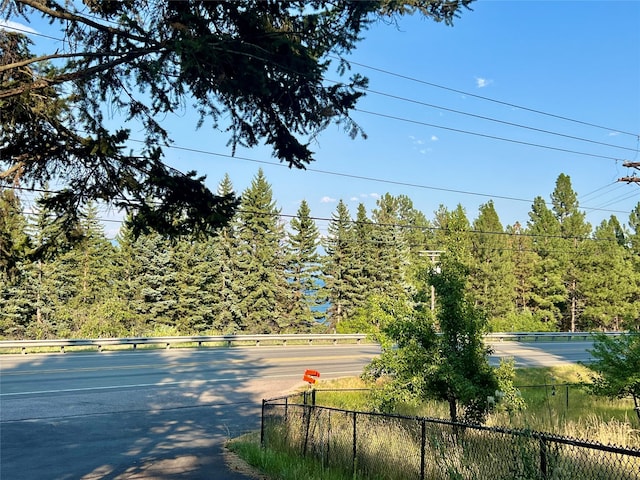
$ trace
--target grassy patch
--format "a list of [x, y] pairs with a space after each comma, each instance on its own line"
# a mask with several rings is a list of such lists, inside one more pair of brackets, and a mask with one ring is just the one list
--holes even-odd
[[284, 480], [364, 480], [363, 477], [339, 470], [327, 467], [314, 458], [301, 456], [292, 452], [260, 448], [259, 432], [248, 434], [228, 442], [227, 448], [247, 463], [258, 470], [269, 478]]
[[[490, 426], [501, 426], [518, 429], [522, 428], [627, 447], [640, 447], [640, 429], [633, 410], [632, 399], [609, 399], [592, 395], [580, 383], [588, 383], [590, 370], [582, 365], [567, 365], [554, 367], [517, 369], [514, 383], [519, 386], [528, 407], [524, 411], [510, 414], [504, 412], [491, 414], [486, 423]], [[358, 378], [347, 378], [321, 382], [316, 386], [316, 404], [350, 410], [369, 411], [373, 407], [369, 392], [362, 389], [368, 386]], [[425, 401], [418, 406], [406, 405], [400, 406], [396, 412], [400, 415], [448, 418], [448, 404], [438, 401]]]

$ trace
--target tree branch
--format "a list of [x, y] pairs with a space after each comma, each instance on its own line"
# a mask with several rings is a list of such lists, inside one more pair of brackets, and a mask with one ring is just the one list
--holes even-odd
[[130, 52], [120, 58], [110, 62], [97, 65], [83, 70], [57, 76], [51, 79], [41, 78], [28, 85], [24, 85], [14, 88], [5, 90], [0, 92], [0, 99], [10, 98], [24, 93], [28, 91], [40, 90], [51, 86], [60, 84], [82, 78], [92, 76], [96, 74], [110, 69], [118, 65], [129, 62], [135, 59], [149, 54], [158, 52], [160, 47], [156, 48], [152, 48]]
[[104, 31], [133, 40], [148, 43], [150, 39], [149, 37], [143, 37], [134, 35], [129, 32], [114, 28], [91, 20], [85, 17], [78, 15], [76, 15], [64, 9], [61, 11], [52, 9], [48, 7], [40, 1], [36, 0], [17, 0], [18, 3], [21, 3], [41, 12], [46, 15], [63, 20], [67, 20], [73, 22], [79, 22], [99, 30]]
[[32, 64], [34, 63], [46, 61], [54, 59], [58, 59], [80, 57], [93, 57], [97, 58], [102, 57], [109, 57], [114, 55], [110, 52], [103, 53], [95, 52], [83, 52], [81, 53], [67, 53], [63, 54], [59, 53], [36, 57], [21, 61], [5, 65], [0, 65], [0, 73]]

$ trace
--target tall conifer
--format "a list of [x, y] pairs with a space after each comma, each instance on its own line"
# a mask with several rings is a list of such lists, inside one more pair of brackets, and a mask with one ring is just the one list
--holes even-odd
[[242, 194], [238, 217], [237, 237], [238, 241], [238, 257], [237, 273], [240, 284], [239, 293], [239, 309], [242, 315], [243, 329], [248, 332], [261, 333], [278, 333], [287, 329], [293, 320], [289, 317], [288, 301], [288, 291], [285, 281], [285, 258], [283, 249], [284, 229], [279, 217], [280, 211], [276, 206], [271, 187], [261, 168], [248, 187]]
[[292, 294], [291, 313], [296, 325], [296, 330], [311, 330], [316, 324], [316, 320], [322, 319], [326, 313], [319, 310], [322, 299], [320, 292], [323, 288], [324, 282], [317, 248], [319, 244], [319, 231], [314, 221], [310, 216], [310, 208], [304, 199], [300, 205], [296, 216], [290, 222], [291, 231], [288, 236], [290, 251], [290, 257], [287, 268], [288, 286]]

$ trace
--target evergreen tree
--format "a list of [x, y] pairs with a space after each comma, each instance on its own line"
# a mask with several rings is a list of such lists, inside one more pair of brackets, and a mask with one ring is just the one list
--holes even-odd
[[[631, 230], [629, 236], [629, 240], [631, 255], [631, 262], [634, 269], [635, 279], [636, 277], [639, 284], [640, 282], [640, 201], [629, 215], [629, 222], [628, 224]], [[634, 305], [640, 305], [640, 288], [632, 296], [632, 301]], [[629, 327], [640, 331], [640, 317], [639, 315]]]
[[639, 276], [634, 270], [631, 261], [631, 253], [626, 245], [626, 241], [621, 241], [620, 235], [622, 231], [621, 226], [616, 217], [612, 216], [609, 220], [604, 220], [596, 229], [592, 240], [586, 242], [585, 255], [589, 262], [584, 262], [586, 267], [582, 277], [581, 292], [585, 299], [585, 306], [580, 327], [585, 330], [618, 330], [623, 327], [627, 328], [633, 325], [635, 320], [640, 316], [640, 305], [633, 300], [640, 288]]
[[456, 260], [465, 266], [470, 267], [472, 263], [472, 246], [470, 230], [471, 226], [465, 210], [459, 203], [455, 210], [451, 211], [442, 205], [439, 208], [435, 213], [434, 225], [435, 227], [435, 236], [434, 240], [438, 250], [446, 251], [451, 256], [455, 256]]
[[427, 250], [435, 250], [433, 229], [430, 223], [422, 212], [414, 208], [412, 200], [407, 195], [401, 195], [396, 198], [398, 210], [398, 218], [405, 244], [408, 250], [408, 262], [406, 274], [408, 282], [413, 286], [413, 290], [418, 290], [422, 281], [419, 274], [427, 268], [431, 260], [423, 253]]
[[59, 315], [58, 310], [66, 305], [77, 293], [78, 270], [73, 268], [68, 255], [74, 245], [82, 239], [83, 235], [77, 211], [72, 215], [58, 215], [48, 207], [49, 194], [46, 193], [36, 200], [35, 219], [29, 226], [33, 249], [30, 256], [34, 264], [34, 270], [31, 276], [33, 280], [33, 303], [35, 307], [35, 318], [30, 322], [27, 335], [32, 338], [69, 337], [73, 329], [70, 318]]
[[584, 242], [591, 230], [591, 226], [585, 222], [585, 213], [580, 211], [577, 196], [572, 187], [570, 178], [564, 174], [560, 174], [556, 182], [555, 188], [551, 196], [554, 213], [560, 226], [560, 233], [563, 238], [561, 251], [558, 255], [563, 273], [563, 280], [567, 290], [567, 296], [563, 311], [563, 326], [565, 330], [575, 331], [579, 320], [580, 311], [584, 306], [584, 298], [580, 292], [580, 283], [582, 279], [583, 266], [581, 262], [585, 259]]
[[310, 217], [310, 208], [304, 199], [300, 205], [296, 215], [289, 224], [292, 230], [288, 235], [290, 251], [290, 257], [287, 269], [289, 288], [292, 293], [292, 309], [290, 313], [295, 320], [298, 330], [309, 330], [313, 328], [318, 320], [324, 318], [324, 312], [318, 311], [318, 306], [322, 301], [322, 297], [319, 293], [324, 284], [320, 262], [320, 258], [317, 249], [319, 242], [319, 231], [314, 221]]
[[146, 332], [159, 335], [172, 334], [178, 334], [176, 309], [178, 297], [177, 288], [177, 270], [175, 262], [172, 243], [157, 233], [151, 233], [144, 235], [140, 235], [133, 244], [133, 253], [136, 257], [138, 270], [133, 272], [134, 276], [133, 289], [139, 297], [135, 304]]
[[472, 287], [476, 304], [486, 312], [490, 319], [503, 319], [515, 312], [516, 279], [514, 273], [515, 269], [511, 251], [508, 244], [508, 238], [504, 233], [503, 227], [494, 206], [493, 201], [480, 205], [478, 218], [474, 221], [473, 228], [475, 233], [472, 237], [472, 244], [475, 266], [472, 276]]
[[[12, 21], [43, 16], [57, 36], [69, 36], [73, 41], [38, 46], [46, 49], [39, 56], [31, 53], [29, 40], [23, 34], [0, 29], [0, 143], [3, 149], [0, 175], [9, 183], [25, 182], [36, 185], [49, 178], [57, 178], [64, 191], [55, 200], [70, 213], [88, 199], [136, 206], [135, 226], [142, 231], [150, 226], [171, 234], [220, 226], [233, 212], [234, 201], [214, 196], [194, 173], [183, 175], [161, 162], [170, 133], [158, 118], [179, 110], [188, 102], [200, 116], [198, 127], [206, 121], [227, 134], [230, 145], [252, 147], [264, 142], [281, 161], [302, 168], [314, 159], [309, 145], [315, 135], [336, 121], [353, 136], [364, 133], [350, 116], [368, 81], [358, 73], [336, 84], [326, 81], [332, 62], [340, 75], [350, 70], [347, 56], [357, 45], [370, 22], [414, 14], [451, 24], [473, 0], [443, 0], [364, 2], [304, 1], [264, 2], [88, 1], [80, 2], [0, 1], [0, 18]], [[136, 125], [144, 139], [142, 152], [126, 154], [130, 130], [120, 127], [111, 132], [104, 114], [121, 110], [126, 121]]]
[[30, 241], [27, 231], [27, 222], [22, 212], [22, 205], [19, 199], [12, 190], [1, 190], [0, 195], [0, 337], [7, 336], [14, 338], [23, 338], [33, 311], [33, 299], [30, 294], [29, 289], [31, 282], [29, 269], [30, 263], [28, 259], [31, 249]]
[[[516, 330], [527, 331], [543, 329], [555, 329], [555, 325], [543, 324], [534, 315], [531, 309], [533, 303], [532, 298], [534, 286], [534, 276], [536, 267], [541, 260], [533, 248], [534, 241], [527, 229], [523, 229], [518, 221], [512, 226], [508, 226], [506, 230], [509, 234], [508, 241], [508, 248], [512, 251], [514, 283], [514, 303], [516, 314], [512, 322], [505, 323], [506, 327], [499, 328], [498, 330]], [[516, 318], [523, 320], [515, 322]]]
[[215, 306], [219, 300], [216, 271], [212, 266], [216, 260], [215, 242], [214, 237], [207, 237], [199, 236], [198, 238], [182, 237], [173, 245], [173, 259], [176, 270], [176, 291], [177, 295], [175, 311], [177, 330], [182, 334], [202, 334], [209, 331], [214, 326]]
[[369, 290], [372, 293], [402, 301], [408, 298], [410, 293], [409, 285], [406, 279], [406, 274], [409, 257], [409, 251], [400, 222], [398, 210], [398, 199], [387, 193], [376, 201], [377, 208], [373, 210], [372, 215], [375, 225], [373, 232], [374, 236], [372, 265], [375, 265], [374, 273]]
[[116, 247], [115, 266], [116, 274], [114, 278], [116, 293], [111, 301], [119, 307], [113, 307], [113, 315], [118, 316], [120, 324], [124, 326], [129, 336], [143, 336], [146, 332], [145, 321], [141, 314], [145, 310], [140, 289], [140, 275], [144, 258], [138, 256], [138, 239], [130, 228], [129, 223], [125, 221], [122, 225], [116, 238]]
[[359, 247], [355, 240], [354, 230], [352, 220], [348, 209], [344, 202], [340, 200], [328, 226], [328, 234], [323, 243], [326, 254], [324, 266], [324, 271], [326, 278], [326, 290], [330, 306], [327, 313], [330, 327], [335, 328], [344, 320], [353, 315], [358, 304], [358, 288], [357, 279], [359, 275], [355, 252]]
[[61, 316], [65, 310], [67, 316], [72, 319], [74, 330], [82, 337], [117, 336], [125, 331], [123, 326], [117, 325], [114, 316], [119, 313], [110, 311], [116, 304], [112, 304], [107, 308], [103, 308], [108, 300], [116, 298], [117, 294], [116, 285], [114, 280], [115, 268], [115, 247], [105, 238], [104, 227], [99, 223], [97, 209], [95, 204], [89, 203], [85, 212], [82, 212], [79, 226], [82, 232], [82, 240], [58, 260], [68, 263], [69, 268], [78, 270], [76, 277], [79, 283], [77, 287], [77, 297], [59, 310]]
[[[238, 262], [238, 241], [237, 234], [239, 223], [237, 217], [233, 217], [229, 224], [221, 229], [214, 240], [215, 256], [211, 266], [215, 271], [214, 279], [218, 291], [217, 302], [214, 307], [214, 329], [225, 334], [234, 334], [242, 331], [242, 315], [240, 308], [239, 292], [241, 291]], [[229, 177], [226, 173], [218, 187], [218, 196], [226, 196], [234, 194], [234, 188]]]
[[558, 256], [562, 249], [563, 243], [560, 237], [560, 225], [553, 213], [547, 206], [542, 197], [536, 197], [529, 213], [528, 232], [532, 237], [534, 250], [540, 260], [535, 265], [532, 281], [532, 289], [529, 307], [536, 318], [545, 323], [549, 323], [558, 327], [562, 326], [561, 308], [567, 300], [567, 289], [563, 281], [563, 265]]
[[290, 315], [290, 300], [285, 278], [285, 257], [283, 249], [284, 229], [279, 218], [280, 211], [274, 201], [271, 187], [260, 168], [249, 187], [243, 192], [238, 213], [238, 267], [237, 275], [240, 282], [239, 299], [239, 308], [242, 315], [243, 327], [245, 331], [257, 333], [278, 333], [289, 328], [292, 322]]

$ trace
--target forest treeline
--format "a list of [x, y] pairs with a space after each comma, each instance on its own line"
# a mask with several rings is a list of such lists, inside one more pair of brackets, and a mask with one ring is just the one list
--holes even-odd
[[[427, 279], [442, 255], [454, 255], [468, 270], [466, 289], [477, 306], [483, 307], [493, 331], [528, 331], [640, 329], [640, 201], [625, 223], [612, 216], [594, 228], [586, 221], [568, 176], [560, 175], [548, 202], [541, 197], [534, 198], [526, 223], [503, 226], [491, 200], [481, 205], [473, 222], [460, 204], [453, 210], [441, 205], [430, 219], [414, 207], [409, 196], [381, 195], [370, 214], [361, 203], [354, 213], [340, 200], [329, 222], [327, 234], [321, 235], [306, 201], [302, 201], [295, 217], [286, 224], [262, 169], [241, 196], [241, 203], [232, 221], [215, 236], [166, 238], [150, 231], [136, 237], [123, 225], [115, 242], [107, 239], [94, 204], [74, 218], [54, 216], [41, 202], [48, 194], [43, 192], [34, 212], [25, 213], [19, 198], [11, 188], [0, 191], [0, 338], [102, 337], [183, 334], [270, 333], [325, 331], [377, 331], [382, 320], [438, 307]], [[227, 175], [217, 189], [222, 196], [235, 190]]]

